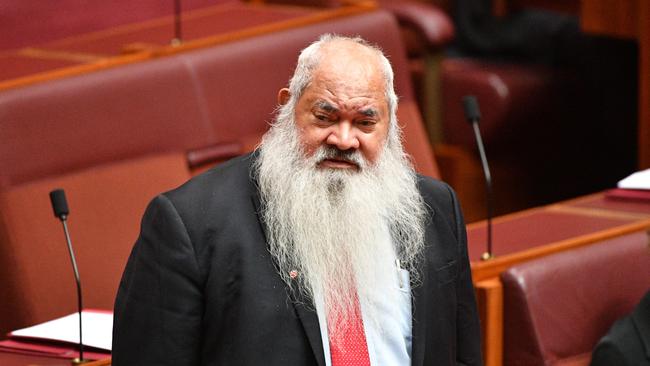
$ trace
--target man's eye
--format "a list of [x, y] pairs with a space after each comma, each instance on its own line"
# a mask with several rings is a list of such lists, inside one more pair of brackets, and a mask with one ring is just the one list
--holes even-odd
[[315, 117], [319, 120], [323, 121], [327, 121], [329, 120], [328, 116], [319, 114], [316, 114]]
[[362, 126], [372, 126], [377, 122], [370, 120], [363, 120], [358, 122], [358, 124]]

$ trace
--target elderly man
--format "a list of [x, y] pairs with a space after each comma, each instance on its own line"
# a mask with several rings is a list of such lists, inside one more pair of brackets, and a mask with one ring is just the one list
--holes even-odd
[[141, 233], [128, 262], [115, 304], [113, 365], [477, 365], [481, 363], [478, 321], [468, 262], [463, 219], [453, 191], [443, 183], [416, 175], [402, 147], [396, 115], [397, 102], [391, 66], [382, 52], [362, 40], [326, 35], [302, 51], [288, 89], [280, 89], [278, 117], [256, 152], [221, 165], [154, 199], [144, 215]]

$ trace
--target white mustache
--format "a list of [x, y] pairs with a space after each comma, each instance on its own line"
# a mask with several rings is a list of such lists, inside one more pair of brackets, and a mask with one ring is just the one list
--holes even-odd
[[318, 148], [313, 157], [317, 164], [319, 164], [326, 160], [337, 160], [347, 162], [356, 165], [360, 169], [364, 169], [369, 165], [358, 150], [341, 150], [335, 147], [331, 146], [322, 146]]

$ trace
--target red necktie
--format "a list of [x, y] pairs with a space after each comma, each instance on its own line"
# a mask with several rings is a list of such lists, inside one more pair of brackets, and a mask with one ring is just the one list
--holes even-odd
[[[338, 331], [342, 334], [333, 334], [336, 326], [328, 326], [331, 358], [331, 366], [369, 366], [370, 362], [359, 302], [355, 296], [353, 313], [349, 315], [346, 327]], [[328, 318], [328, 324], [330, 323]]]

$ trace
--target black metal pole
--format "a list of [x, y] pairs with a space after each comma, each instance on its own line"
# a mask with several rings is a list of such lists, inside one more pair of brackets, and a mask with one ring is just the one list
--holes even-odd
[[76, 261], [70, 238], [66, 219], [64, 215], [61, 221], [63, 225], [67, 245], [72, 265], [76, 283], [78, 304], [79, 324], [79, 361], [84, 362], [83, 352], [82, 327], [82, 312], [83, 306], [81, 286], [80, 282], [80, 278]]

